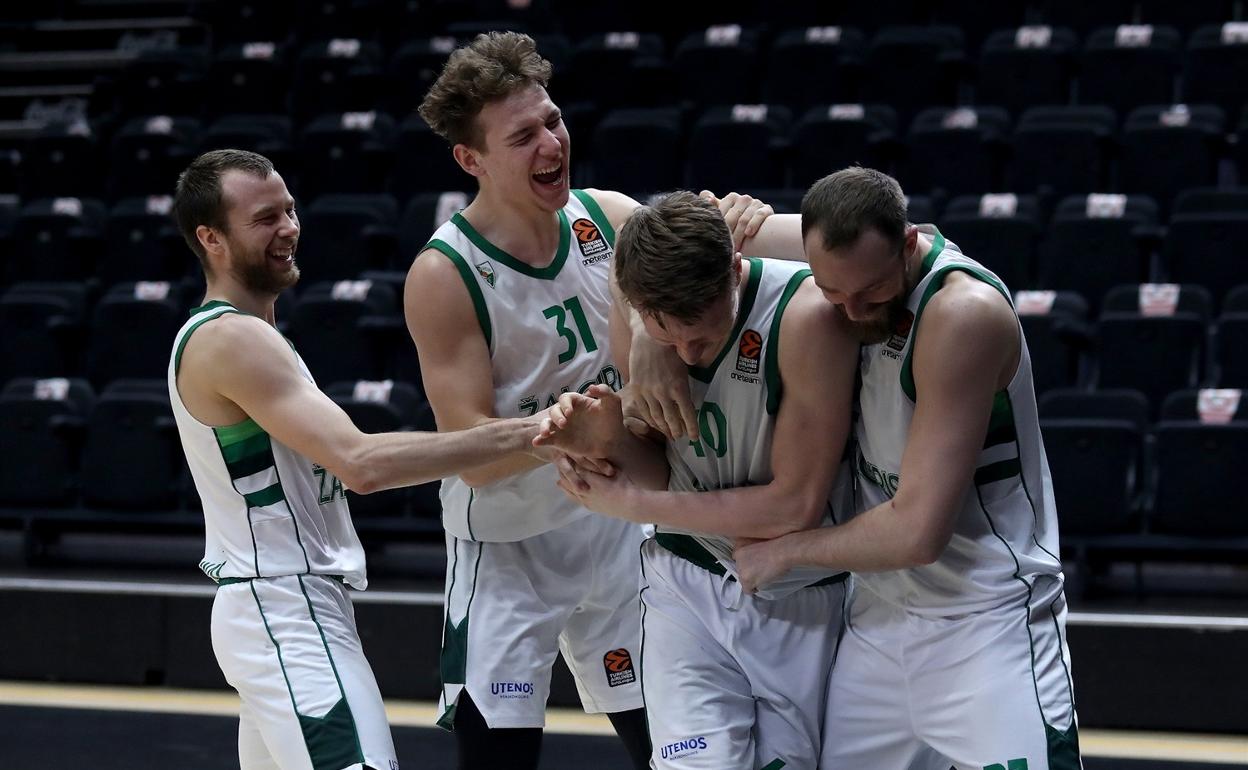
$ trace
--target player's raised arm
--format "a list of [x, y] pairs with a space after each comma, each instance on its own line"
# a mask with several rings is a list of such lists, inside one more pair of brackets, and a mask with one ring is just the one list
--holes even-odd
[[497, 422], [471, 430], [445, 434], [419, 432], [366, 434], [357, 429], [347, 414], [299, 372], [293, 352], [278, 332], [258, 317], [229, 313], [204, 326], [189, 339], [181, 359], [179, 381], [184, 397], [202, 400], [214, 395], [235, 405], [275, 439], [326, 468], [358, 494], [431, 481], [480, 465], [511, 452], [523, 452], [536, 429], [536, 421], [516, 419]]

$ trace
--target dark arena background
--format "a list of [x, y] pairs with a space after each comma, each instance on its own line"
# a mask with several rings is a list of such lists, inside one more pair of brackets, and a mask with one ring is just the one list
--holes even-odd
[[[174, 428], [164, 376], [172, 338], [203, 290], [197, 265], [167, 216], [176, 175], [198, 152], [227, 146], [255, 150], [273, 159], [300, 203], [302, 283], [279, 299], [277, 317], [320, 383], [366, 432], [433, 427], [399, 302], [407, 265], [436, 226], [469, 201], [474, 184], [414, 111], [449, 51], [484, 29], [528, 31], [555, 68], [550, 90], [572, 135], [572, 186], [616, 189], [639, 198], [677, 187], [747, 192], [793, 213], [810, 182], [853, 163], [892, 172], [908, 193], [911, 222], [931, 222], [1012, 287], [1028, 341], [1059, 513], [1070, 603], [1069, 633], [1083, 748], [1089, 770], [1170, 770], [1248, 766], [1248, 497], [1242, 484], [1248, 451], [1248, 271], [1248, 10], [1240, 0], [874, 0], [855, 2], [591, 2], [587, 0], [203, 0], [44, 0], [5, 3], [0, 15], [0, 611], [0, 769], [236, 768], [237, 701], [214, 662], [207, 629], [214, 587], [199, 571], [203, 522]], [[435, 727], [444, 552], [435, 484], [350, 499], [368, 554], [372, 587], [354, 599], [362, 638], [385, 695], [404, 767], [453, 767], [453, 738]], [[557, 670], [543, 768], [626, 768], [626, 760], [605, 719], [581, 715], [569, 675]]]

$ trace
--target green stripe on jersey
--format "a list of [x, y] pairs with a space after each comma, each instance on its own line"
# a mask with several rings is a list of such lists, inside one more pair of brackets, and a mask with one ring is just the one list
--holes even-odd
[[595, 199], [590, 194], [583, 190], [571, 190], [572, 194], [583, 204], [611, 247], [615, 248], [615, 232], [610, 222]]
[[793, 275], [786, 286], [778, 303], [769, 332], [766, 360], [764, 366], [767, 391], [767, 410], [769, 414], [777, 414], [783, 387], [779, 367], [779, 349], [781, 322], [787, 305], [804, 280], [812, 275], [810, 269], [803, 269]]
[[995, 393], [991, 416], [984, 443], [984, 448], [1015, 442], [1017, 437], [1013, 411], [1008, 394], [1004, 389]]
[[976, 486], [980, 486], [1014, 477], [1021, 476], [1022, 470], [1019, 458], [1012, 458], [987, 465], [977, 469], [974, 475], [974, 482]]
[[738, 310], [737, 318], [731, 333], [724, 346], [711, 364], [707, 368], [688, 366], [689, 375], [705, 383], [710, 383], [713, 379], [716, 371], [729, 351], [737, 346], [740, 335], [745, 322], [750, 314], [760, 285], [763, 268], [763, 264], [761, 259], [751, 257], [746, 259], [750, 266], [747, 282]]
[[448, 258], [457, 269], [466, 286], [472, 301], [479, 325], [482, 331], [487, 347], [492, 349], [492, 328], [487, 306], [479, 284], [474, 276], [474, 272], [462, 255], [449, 244], [439, 239], [435, 239], [426, 244], [425, 249], [433, 249], [441, 253]]
[[275, 483], [270, 486], [255, 492], [242, 495], [250, 508], [260, 508], [272, 505], [285, 499], [284, 493], [280, 483]]
[[213, 430], [219, 444], [222, 448], [239, 443], [258, 435], [266, 435], [263, 429], [251, 417], [240, 422], [226, 426], [213, 427]]
[[476, 230], [460, 212], [452, 216], [451, 221], [476, 247], [493, 259], [513, 270], [527, 276], [543, 280], [550, 280], [557, 277], [566, 261], [571, 240], [571, 228], [565, 212], [561, 209], [557, 214], [559, 225], [559, 241], [554, 259], [548, 266], [541, 268], [534, 267], [509, 254], [489, 241]]
[[222, 454], [227, 464], [233, 464], [257, 455], [271, 455], [271, 445], [270, 438], [267, 433], [261, 432], [234, 443], [226, 445], [221, 445]]

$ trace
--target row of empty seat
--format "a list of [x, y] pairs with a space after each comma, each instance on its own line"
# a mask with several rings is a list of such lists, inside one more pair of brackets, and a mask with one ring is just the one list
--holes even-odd
[[[1103, 191], [1151, 195], [1166, 210], [1179, 190], [1218, 184], [1233, 167], [1248, 180], [1248, 116], [1235, 129], [1222, 109], [1208, 104], [1139, 107], [1122, 119], [1108, 107], [1035, 107], [1024, 111], [1016, 123], [1000, 108], [940, 108], [923, 111], [907, 126], [887, 104], [844, 104], [816, 106], [799, 113], [777, 105], [733, 105], [692, 113], [676, 108], [621, 109], [605, 113], [568, 106], [563, 116], [573, 137], [573, 172], [578, 184], [641, 194], [683, 186], [721, 190], [805, 187], [826, 174], [856, 162], [894, 172], [909, 192], [951, 195], [1008, 191], [1056, 196]], [[0, 139], [0, 190], [31, 200], [49, 197], [103, 197], [116, 201], [130, 196], [170, 195], [178, 173], [199, 152], [226, 146], [252, 150], [272, 158], [300, 199], [307, 202], [323, 194], [389, 192], [404, 201], [419, 193], [474, 189], [475, 180], [457, 166], [445, 142], [413, 114], [400, 123], [382, 112], [324, 113], [295, 130], [284, 115], [230, 115], [205, 126], [199, 120], [158, 115], [129, 119], [110, 140], [97, 135], [88, 123], [48, 125], [27, 138]]]
[[[1219, 303], [1227, 288], [1245, 280], [1241, 247], [1248, 235], [1248, 191], [1197, 188], [1181, 194], [1168, 218], [1148, 196], [1097, 193], [1063, 198], [1055, 204], [1045, 196], [1005, 194], [954, 197], [945, 204], [937, 197], [913, 195], [908, 202], [911, 222], [935, 222], [968, 253], [994, 269], [1011, 289], [1073, 290], [1082, 293], [1094, 306], [1114, 284], [1164, 282], [1205, 285]], [[21, 282], [87, 281], [104, 288], [120, 282], [149, 281], [177, 282], [199, 274], [198, 264], [171, 221], [169, 196], [124, 199], [110, 208], [97, 199], [69, 198], [37, 199], [21, 205], [0, 199], [0, 287]], [[469, 194], [455, 191], [414, 195], [403, 207], [390, 195], [345, 194], [321, 196], [299, 211], [303, 231], [298, 258], [306, 283], [358, 279], [371, 270], [404, 271], [436, 228], [468, 204]], [[744, 187], [782, 212], [798, 211], [803, 189], [763, 189]]]

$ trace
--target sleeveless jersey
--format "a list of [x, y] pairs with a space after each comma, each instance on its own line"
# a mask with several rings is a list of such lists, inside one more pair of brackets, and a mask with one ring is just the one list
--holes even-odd
[[[343, 486], [332, 473], [274, 439], [250, 418], [234, 425], [215, 428], [197, 421], [185, 408], [176, 385], [181, 357], [190, 336], [201, 326], [225, 314], [243, 312], [222, 301], [213, 301], [191, 311], [191, 317], [177, 334], [168, 370], [168, 389], [180, 438], [205, 514], [206, 550], [200, 568], [215, 581], [308, 574], [341, 576], [347, 584], [362, 590], [367, 586], [364, 551], [352, 524]], [[305, 377], [313, 379], [292, 345], [291, 354]]]
[[[782, 394], [779, 366], [779, 341], [782, 316], [794, 292], [811, 274], [804, 263], [751, 258], [734, 329], [716, 358], [707, 368], [689, 367], [690, 392], [698, 415], [700, 440], [668, 441], [667, 454], [671, 471], [669, 489], [673, 491], [709, 491], [770, 483], [774, 477], [771, 461], [774, 428]], [[736, 574], [732, 539], [663, 527], [658, 535], [659, 542], [671, 551], [718, 573], [715, 562], [728, 574]], [[772, 600], [840, 572], [802, 567], [790, 572], [759, 590], [758, 595]], [[830, 495], [827, 522], [839, 514]]]
[[[439, 251], [456, 266], [469, 292], [491, 359], [497, 417], [529, 416], [554, 404], [561, 393], [574, 390], [582, 393], [597, 382], [620, 390], [622, 377], [610, 357], [608, 323], [611, 301], [609, 283], [615, 233], [595, 201], [584, 191], [574, 190], [566, 206], [557, 213], [560, 236], [555, 258], [548, 267], [535, 268], [511, 256], [484, 238], [460, 213], [439, 228], [425, 248]], [[445, 530], [460, 538], [485, 541], [516, 541], [552, 530], [590, 513], [569, 500], [555, 485], [559, 474], [549, 463], [474, 490], [457, 476], [443, 480], [440, 492]]]
[[[1044, 592], [1061, 590], [1057, 521], [1048, 466], [1039, 427], [1029, 354], [1020, 328], [1020, 363], [1008, 387], [995, 394], [990, 421], [971, 485], [958, 510], [954, 532], [946, 550], [934, 564], [909, 569], [855, 574], [855, 582], [885, 600], [919, 614], [948, 615], [981, 611], [1027, 597], [1039, 581]], [[923, 261], [921, 275], [906, 304], [914, 319], [908, 330], [899, 330], [888, 341], [861, 347], [860, 414], [854, 431], [858, 444], [855, 461], [859, 487], [858, 512], [887, 502], [907, 480], [898, 476], [917, 397], [912, 369], [912, 350], [928, 302], [951, 272], [963, 272], [996, 288], [1009, 302], [1011, 294], [997, 276], [964, 255], [931, 225], [919, 228], [932, 239], [932, 248]]]

